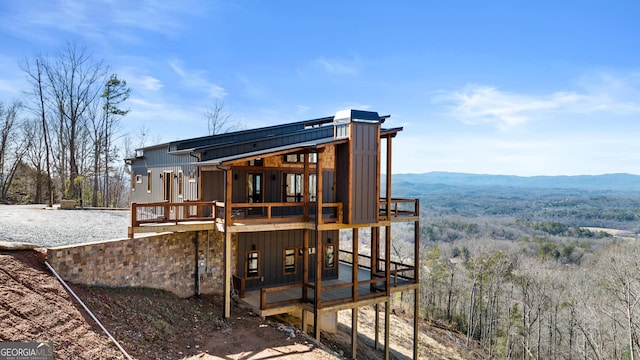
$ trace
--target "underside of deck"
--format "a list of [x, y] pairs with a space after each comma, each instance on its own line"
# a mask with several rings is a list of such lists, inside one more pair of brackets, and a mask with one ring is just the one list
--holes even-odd
[[[341, 262], [339, 271], [340, 277], [336, 279], [322, 281], [321, 302], [332, 304], [324, 307], [319, 311], [336, 311], [388, 301], [390, 297], [384, 290], [384, 279], [372, 284], [368, 283], [357, 285], [357, 295], [354, 301], [353, 292], [353, 286], [341, 287], [335, 287], [341, 285], [352, 284], [352, 266]], [[303, 287], [296, 287], [270, 292], [266, 301], [267, 309], [261, 308], [262, 294], [261, 289], [246, 291], [244, 298], [238, 300], [250, 307], [254, 313], [262, 317], [294, 312], [304, 309], [314, 313], [313, 303], [315, 296], [313, 288], [307, 290], [306, 299], [303, 293]], [[391, 294], [414, 289], [419, 286], [414, 282], [391, 279], [396, 285], [389, 290]], [[371, 272], [367, 269], [359, 269], [358, 270], [358, 281], [367, 281], [371, 279]], [[314, 282], [309, 285], [315, 286]], [[284, 304], [273, 306], [275, 304]]]

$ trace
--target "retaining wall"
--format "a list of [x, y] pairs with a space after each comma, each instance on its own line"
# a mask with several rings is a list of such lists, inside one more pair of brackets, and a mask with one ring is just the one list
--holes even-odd
[[[47, 254], [48, 261], [65, 280], [80, 284], [119, 287], [133, 287], [137, 286], [164, 289], [182, 297], [188, 297], [196, 294], [196, 275], [198, 260], [201, 260], [200, 275], [200, 294], [222, 293], [224, 270], [224, 235], [216, 230], [208, 231], [177, 232], [137, 238], [58, 247], [48, 249]], [[235, 266], [235, 240], [232, 251], [232, 266]]]

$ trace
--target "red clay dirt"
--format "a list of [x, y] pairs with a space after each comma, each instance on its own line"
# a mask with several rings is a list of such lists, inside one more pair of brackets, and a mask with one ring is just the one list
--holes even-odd
[[[133, 359], [308, 359], [315, 360], [351, 358], [350, 330], [346, 324], [350, 324], [350, 312], [341, 312], [339, 330], [336, 334], [322, 334], [325, 347], [287, 323], [257, 317], [248, 309], [239, 305], [233, 305], [231, 319], [222, 320], [222, 298], [207, 296], [184, 299], [167, 292], [144, 288], [111, 288], [70, 285], [73, 289]], [[126, 358], [44, 265], [44, 251], [30, 250], [8, 251], [0, 249], [0, 342], [53, 342], [55, 359], [123, 359]], [[421, 324], [419, 351], [421, 359], [480, 359], [488, 356], [474, 344], [470, 347], [464, 346], [464, 338], [460, 333]], [[411, 319], [393, 315], [391, 319], [391, 359], [411, 359], [413, 350]], [[379, 359], [384, 354], [374, 350], [371, 342], [373, 310], [369, 308], [360, 308], [358, 359]]]
[[[222, 309], [220, 299], [208, 297], [181, 299], [169, 293], [147, 289], [114, 289], [79, 286], [71, 287], [134, 359], [262, 359], [272, 358], [285, 359], [335, 359], [336, 357], [321, 346], [288, 325], [259, 318], [251, 314], [249, 310], [234, 306], [232, 320], [221, 320]], [[36, 251], [0, 251], [0, 341], [22, 342], [53, 341], [55, 359], [124, 359], [125, 357], [47, 269], [43, 263], [43, 254]]]

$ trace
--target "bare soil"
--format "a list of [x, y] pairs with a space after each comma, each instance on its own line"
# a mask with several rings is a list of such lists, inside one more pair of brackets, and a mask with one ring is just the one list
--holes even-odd
[[[321, 346], [288, 325], [270, 320], [263, 320], [242, 307], [234, 307], [232, 320], [221, 320], [222, 301], [214, 297], [205, 297], [182, 299], [166, 292], [147, 289], [115, 289], [79, 286], [75, 285], [73, 289], [127, 352], [135, 359], [264, 359], [276, 357], [280, 359], [335, 359], [336, 357]], [[0, 251], [0, 341], [22, 342], [53, 341], [56, 359], [125, 359], [123, 355], [55, 278], [44, 267], [42, 254], [35, 251]]]
[[[339, 331], [335, 334], [322, 333], [323, 344], [318, 343], [289, 323], [274, 318], [262, 319], [240, 305], [233, 306], [231, 319], [222, 319], [223, 307], [222, 298], [210, 296], [195, 297], [184, 299], [167, 292], [143, 288], [108, 288], [71, 285], [73, 289], [127, 352], [134, 359], [326, 359], [351, 358], [351, 311], [339, 312]], [[24, 342], [53, 341], [56, 359], [125, 359], [123, 355], [91, 318], [44, 266], [44, 252], [35, 250], [0, 251], [0, 341]], [[449, 330], [423, 325], [419, 337], [419, 355], [421, 359], [484, 359], [482, 349], [465, 347], [463, 336]], [[413, 331], [411, 318], [398, 308], [391, 317], [391, 359], [411, 359], [413, 351]], [[359, 309], [358, 329], [359, 333], [358, 359], [381, 359], [383, 353], [374, 349], [374, 326], [375, 312], [371, 306]], [[290, 318], [283, 320], [296, 322]]]

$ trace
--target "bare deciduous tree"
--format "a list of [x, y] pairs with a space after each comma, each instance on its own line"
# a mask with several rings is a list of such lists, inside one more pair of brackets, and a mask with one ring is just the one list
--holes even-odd
[[28, 148], [27, 139], [21, 136], [20, 132], [21, 128], [18, 117], [19, 111], [22, 105], [18, 101], [14, 101], [11, 105], [6, 106], [0, 101], [0, 201], [6, 201], [8, 192], [14, 178], [16, 171], [24, 156]]
[[204, 114], [207, 120], [208, 135], [214, 135], [234, 131], [243, 129], [243, 124], [239, 121], [232, 119], [230, 114], [224, 111], [224, 103], [220, 102], [216, 99], [213, 105], [204, 111]]
[[[57, 124], [60, 155], [58, 159], [62, 178], [67, 174], [67, 160], [68, 162], [68, 183], [71, 191], [62, 195], [70, 198], [77, 198], [80, 194], [80, 188], [75, 179], [79, 176], [78, 140], [88, 118], [91, 106], [98, 100], [102, 90], [102, 81], [106, 71], [101, 61], [97, 61], [84, 47], [80, 48], [74, 44], [68, 44], [52, 61], [45, 64], [44, 66], [48, 82], [49, 98], [52, 110], [57, 112]], [[63, 180], [62, 185], [66, 186]]]

